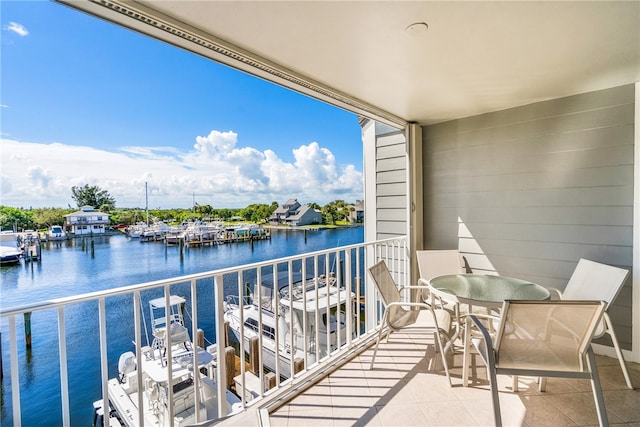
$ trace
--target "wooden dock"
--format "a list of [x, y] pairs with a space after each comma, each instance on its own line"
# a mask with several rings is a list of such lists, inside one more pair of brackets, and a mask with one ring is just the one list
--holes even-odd
[[168, 239], [165, 235], [164, 241], [166, 246], [181, 246], [186, 248], [193, 247], [212, 246], [216, 245], [246, 242], [250, 242], [262, 240], [267, 240], [271, 238], [271, 233], [269, 229], [260, 229], [259, 233], [253, 234], [250, 232], [240, 235], [234, 231], [226, 231], [223, 233], [219, 233], [211, 237], [196, 236], [188, 235], [174, 236]]
[[41, 259], [42, 252], [41, 249], [41, 239], [39, 233], [35, 232], [23, 232], [18, 234], [18, 246], [22, 251], [25, 262], [38, 261]]

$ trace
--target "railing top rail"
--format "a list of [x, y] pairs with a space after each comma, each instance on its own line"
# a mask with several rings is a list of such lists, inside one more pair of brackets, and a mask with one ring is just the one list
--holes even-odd
[[14, 315], [53, 308], [66, 305], [95, 300], [102, 298], [129, 294], [159, 287], [215, 277], [240, 271], [255, 269], [275, 264], [298, 260], [340, 251], [344, 251], [374, 244], [382, 244], [405, 240], [405, 237], [394, 237], [379, 240], [343, 246], [290, 256], [231, 267], [204, 272], [147, 282], [110, 289], [70, 296], [57, 298], [3, 309], [0, 310], [0, 318], [8, 317]]

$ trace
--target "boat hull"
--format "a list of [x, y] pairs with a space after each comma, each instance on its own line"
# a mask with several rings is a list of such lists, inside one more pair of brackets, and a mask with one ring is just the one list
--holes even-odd
[[5, 266], [14, 265], [19, 264], [22, 256], [22, 252], [18, 249], [9, 248], [0, 246], [0, 265]]

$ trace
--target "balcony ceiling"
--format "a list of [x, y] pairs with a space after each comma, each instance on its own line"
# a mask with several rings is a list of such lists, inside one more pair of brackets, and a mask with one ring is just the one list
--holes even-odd
[[[193, 1], [151, 0], [123, 3], [145, 11], [147, 15], [176, 23], [182, 28], [191, 28], [197, 33], [224, 42], [296, 76], [384, 111], [402, 120], [429, 124], [564, 96], [640, 81], [640, 1], [541, 2], [501, 1], [497, 2], [339, 1]], [[406, 30], [412, 23], [427, 23], [428, 29]]]

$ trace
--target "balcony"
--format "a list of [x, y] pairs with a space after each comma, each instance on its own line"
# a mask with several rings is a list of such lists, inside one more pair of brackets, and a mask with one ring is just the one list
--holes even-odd
[[[238, 355], [246, 353], [250, 331], [266, 330], [284, 344], [276, 351], [282, 356], [295, 346], [294, 339], [301, 339], [302, 356], [294, 363], [275, 367], [275, 375], [259, 368], [253, 377], [250, 365], [239, 363], [234, 382], [228, 379], [225, 346], [199, 344], [207, 350], [197, 357], [215, 357], [218, 362], [207, 377], [191, 373], [195, 385], [214, 384], [217, 395], [225, 395], [227, 386], [235, 387], [240, 413], [212, 422], [224, 425], [381, 425], [435, 425], [492, 425], [490, 395], [482, 368], [475, 362], [471, 387], [461, 387], [461, 356], [457, 353], [450, 361], [454, 386], [450, 387], [440, 368], [428, 369], [430, 361], [436, 361], [431, 333], [417, 334], [394, 333], [388, 343], [383, 342], [373, 371], [367, 368], [383, 308], [366, 278], [365, 267], [380, 259], [385, 259], [399, 283], [405, 283], [409, 272], [405, 237], [337, 248], [269, 261], [55, 300], [2, 311], [0, 315], [8, 327], [9, 341], [10, 376], [4, 383], [11, 391], [4, 404], [15, 425], [19, 425], [26, 411], [43, 410], [20, 398], [26, 388], [38, 385], [18, 385], [22, 376], [29, 376], [22, 362], [25, 352], [19, 341], [22, 316], [50, 315], [58, 347], [58, 363], [50, 366], [52, 376], [60, 379], [60, 386], [47, 392], [57, 395], [62, 426], [84, 422], [71, 418], [70, 406], [108, 400], [118, 364], [116, 349], [121, 350], [114, 335], [124, 336], [128, 351], [134, 341], [132, 357], [139, 367], [151, 350], [143, 344], [143, 337], [148, 331], [141, 308], [148, 304], [167, 310], [173, 301], [168, 295], [181, 295], [188, 303], [185, 326], [192, 334], [191, 348], [203, 337], [207, 342], [220, 343], [228, 341], [225, 325], [225, 302], [236, 300], [243, 309], [260, 291], [259, 285], [272, 275], [292, 293], [296, 273], [312, 278], [307, 284], [311, 292], [319, 292], [319, 276], [335, 277], [334, 288], [345, 290], [346, 303], [334, 311], [326, 304], [320, 314], [346, 328], [319, 332], [319, 327], [302, 327], [304, 338], [294, 332], [291, 313], [282, 312], [287, 323], [268, 324], [266, 316], [258, 316], [254, 327], [241, 329], [236, 349]], [[579, 381], [550, 380], [547, 393], [538, 393], [533, 382], [521, 377], [521, 392], [511, 394], [505, 381], [501, 394], [505, 423], [519, 425], [589, 425], [597, 421], [589, 385]], [[616, 359], [599, 356], [600, 372], [611, 423], [635, 425], [640, 421], [640, 391], [627, 389]], [[83, 342], [98, 342], [99, 352], [93, 368], [102, 393], [81, 398], [69, 383], [69, 376], [78, 375], [68, 355], [77, 355], [77, 325], [73, 321], [80, 307], [88, 304], [97, 309], [97, 321], [89, 320], [83, 326]], [[205, 407], [196, 394], [167, 407], [162, 425], [179, 425], [183, 407], [193, 407], [193, 422], [207, 422]], [[241, 393], [237, 384], [248, 384], [254, 376], [264, 385], [269, 377], [272, 386]], [[146, 384], [147, 380], [140, 369], [126, 374], [131, 383]], [[640, 385], [640, 365], [629, 363], [634, 383]], [[132, 425], [146, 425], [145, 415], [134, 412], [131, 416]], [[168, 387], [165, 402], [173, 401], [182, 390]], [[165, 360], [170, 360], [180, 346], [173, 346], [169, 337]], [[230, 413], [224, 402], [218, 401], [216, 411], [223, 417]], [[287, 304], [281, 292], [275, 294], [277, 311]], [[164, 368], [168, 377], [181, 367], [166, 362]], [[133, 393], [132, 405], [139, 407], [144, 393]], [[128, 323], [130, 336], [114, 326]], [[264, 350], [257, 358], [259, 365], [267, 363]], [[250, 293], [247, 283], [255, 284]]]
[[[434, 355], [431, 334], [419, 336], [397, 332], [392, 334], [389, 343], [381, 343], [373, 370], [368, 370], [373, 350], [368, 349], [316, 384], [305, 390], [269, 414], [270, 427], [317, 426], [464, 426], [487, 426], [494, 425], [490, 392], [484, 369], [480, 367], [482, 362], [476, 361], [473, 382], [469, 387], [462, 387], [461, 372], [462, 356], [457, 354], [453, 361], [451, 388], [442, 370], [429, 370], [428, 363]], [[561, 425], [584, 426], [598, 424], [590, 383], [586, 380], [548, 379], [546, 392], [539, 393], [534, 378], [520, 378], [519, 393], [511, 392], [511, 377], [499, 376], [502, 417], [504, 426], [556, 426]], [[597, 360], [610, 425], [637, 426], [640, 421], [640, 390], [627, 388], [617, 359], [598, 355]], [[627, 362], [634, 385], [640, 383], [640, 364]], [[226, 421], [223, 425], [248, 425], [252, 418]]]
[[[47, 345], [51, 363], [47, 367], [50, 377], [47, 393], [51, 400], [46, 410], [61, 414], [60, 425], [73, 425], [90, 420], [78, 419], [77, 408], [105, 408], [110, 398], [114, 409], [114, 393], [126, 393], [131, 397], [120, 402], [119, 409], [128, 411], [129, 422], [135, 425], [148, 425], [148, 419], [137, 408], [151, 405], [144, 399], [153, 395], [163, 406], [150, 412], [165, 414], [159, 418], [161, 425], [179, 425], [186, 412], [196, 422], [227, 415], [233, 410], [220, 398], [215, 409], [196, 393], [185, 393], [182, 385], [189, 386], [205, 395], [225, 396], [234, 383], [249, 384], [250, 370], [243, 362], [232, 376], [226, 377], [234, 366], [227, 363], [228, 350], [234, 343], [225, 327], [225, 312], [231, 300], [239, 303], [240, 324], [235, 352], [242, 355], [249, 352], [247, 335], [256, 330], [270, 330], [272, 336], [280, 345], [275, 347], [277, 358], [286, 359], [291, 348], [300, 350], [290, 366], [273, 368], [271, 388], [253, 390], [255, 394], [241, 393], [232, 409], [253, 407], [265, 397], [279, 395], [309, 381], [318, 372], [346, 358], [368, 342], [374, 334], [382, 307], [376, 303], [374, 293], [367, 290], [364, 267], [379, 259], [386, 259], [400, 278], [408, 274], [406, 238], [399, 238], [342, 247], [290, 257], [58, 299], [5, 309], [0, 312], [3, 325], [2, 333], [9, 343], [2, 351], [9, 363], [5, 363], [3, 385], [8, 392], [5, 396], [3, 420], [14, 425], [33, 422], [33, 414], [44, 410], [33, 397], [43, 392], [43, 385], [30, 382], [32, 367], [27, 343], [32, 339], [27, 332], [32, 317], [48, 318]], [[306, 291], [319, 295], [323, 279], [328, 282], [326, 297], [299, 302], [320, 307], [314, 318], [299, 321], [297, 311], [286, 308], [286, 294], [293, 295], [298, 276], [307, 277]], [[283, 314], [278, 320], [269, 324], [267, 315], [257, 317], [251, 328], [242, 320], [246, 309], [269, 280], [280, 285], [279, 292], [273, 292], [273, 312]], [[266, 365], [267, 356], [263, 351], [253, 366], [260, 382], [264, 383], [268, 374], [259, 366]], [[179, 318], [184, 327], [180, 334], [174, 334], [173, 322]], [[153, 372], [134, 368], [148, 366], [153, 362], [158, 362]], [[92, 378], [81, 387], [77, 387], [77, 378]], [[213, 359], [217, 361], [203, 369], [192, 369]], [[168, 385], [158, 393], [156, 386], [164, 380]], [[334, 301], [336, 292], [344, 298], [339, 304]], [[164, 325], [164, 335], [156, 331], [157, 325]], [[79, 357], [85, 366], [81, 372], [78, 366]], [[155, 309], [161, 309], [165, 314], [153, 315]], [[265, 336], [260, 338], [261, 348], [266, 345]], [[169, 387], [167, 378], [173, 378], [174, 387]], [[169, 310], [176, 304], [180, 306], [178, 312]], [[183, 345], [191, 353], [184, 355], [181, 349]], [[117, 359], [129, 351], [130, 358]]]

